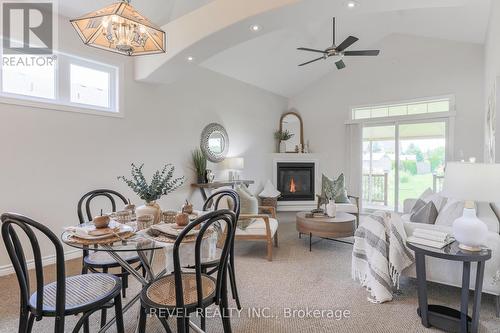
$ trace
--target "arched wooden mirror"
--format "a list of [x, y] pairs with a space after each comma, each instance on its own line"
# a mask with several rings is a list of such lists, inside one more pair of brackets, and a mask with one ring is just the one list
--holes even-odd
[[301, 116], [295, 111], [290, 111], [282, 115], [280, 121], [280, 131], [284, 131], [288, 130], [293, 136], [289, 140], [285, 141], [287, 153], [292, 152], [296, 152], [296, 147], [304, 149], [303, 128], [303, 124]]

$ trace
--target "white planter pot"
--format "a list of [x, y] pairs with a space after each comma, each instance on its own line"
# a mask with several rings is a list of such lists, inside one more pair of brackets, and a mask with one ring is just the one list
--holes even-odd
[[156, 224], [160, 222], [161, 216], [161, 210], [159, 205], [154, 201], [152, 202], [146, 202], [145, 205], [136, 208], [136, 217], [138, 217], [146, 215], [152, 215], [154, 218], [154, 224]]
[[285, 141], [281, 141], [279, 145], [279, 153], [286, 153], [286, 143]]

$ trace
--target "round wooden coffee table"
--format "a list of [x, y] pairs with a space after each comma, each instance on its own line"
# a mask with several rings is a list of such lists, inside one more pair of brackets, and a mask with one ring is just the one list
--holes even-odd
[[323, 217], [306, 217], [307, 212], [298, 212], [296, 215], [296, 228], [299, 233], [299, 237], [300, 239], [302, 234], [309, 234], [309, 249], [312, 250], [312, 236], [316, 236], [325, 239], [333, 240], [353, 245], [352, 243], [335, 238], [340, 238], [349, 237], [354, 235], [356, 217], [350, 213], [338, 212], [334, 218], [331, 218], [327, 216]]

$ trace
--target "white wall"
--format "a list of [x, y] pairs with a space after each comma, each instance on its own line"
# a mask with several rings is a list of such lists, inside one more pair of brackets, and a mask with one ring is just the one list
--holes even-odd
[[[64, 50], [94, 59], [124, 66], [124, 119], [0, 104], [0, 212], [12, 211], [24, 214], [49, 226], [56, 234], [60, 234], [64, 226], [77, 224], [76, 206], [78, 199], [87, 191], [98, 188], [111, 188], [122, 192], [134, 202], [140, 205], [140, 200], [121, 182], [115, 178], [120, 175], [129, 175], [131, 162], [144, 163], [146, 172], [150, 174], [165, 163], [173, 163], [177, 168], [177, 175], [186, 175], [185, 185], [175, 193], [161, 200], [160, 205], [164, 208], [178, 208], [185, 198], [193, 199], [199, 208], [202, 197], [189, 186], [194, 181], [194, 173], [191, 168], [190, 151], [199, 145], [200, 134], [204, 126], [211, 122], [218, 122], [224, 125], [229, 134], [230, 144], [229, 155], [245, 157], [244, 177], [256, 180], [258, 187], [271, 177], [271, 162], [263, 164], [263, 158], [276, 149], [272, 133], [278, 124], [280, 115], [287, 107], [287, 101], [283, 98], [207, 70], [198, 72], [195, 77], [188, 77], [172, 85], [150, 85], [133, 81], [132, 64], [128, 58], [84, 46], [70, 26], [64, 20], [60, 29], [61, 38], [59, 44]], [[0, 268], [11, 263], [6, 255], [1, 255]], [[42, 245], [43, 255], [49, 254], [47, 246]], [[0, 251], [5, 254], [2, 243]]]
[[484, 63], [485, 79], [484, 85], [485, 89], [484, 92], [485, 110], [487, 107], [487, 103], [488, 99], [492, 93], [492, 90], [496, 81], [496, 94], [497, 98], [496, 117], [496, 162], [500, 163], [500, 135], [499, 131], [500, 127], [500, 82], [499, 78], [500, 74], [500, 4], [498, 1], [492, 1], [487, 35], [485, 43], [485, 59]]
[[483, 51], [481, 45], [470, 44], [402, 35], [391, 35], [373, 47], [381, 49], [381, 55], [376, 58], [345, 58], [347, 68], [338, 71], [332, 67], [332, 72], [310, 86], [304, 91], [290, 99], [289, 106], [295, 108], [303, 116], [305, 139], [310, 141], [311, 151], [325, 154], [325, 160], [321, 163], [323, 171], [332, 176], [343, 172], [347, 173], [345, 160], [346, 130], [345, 121], [349, 119], [351, 106], [406, 100], [424, 97], [454, 94], [456, 99], [455, 143], [454, 147], [455, 157], [461, 149], [465, 157], [474, 156], [481, 160], [483, 155], [483, 117], [484, 113], [483, 90]]

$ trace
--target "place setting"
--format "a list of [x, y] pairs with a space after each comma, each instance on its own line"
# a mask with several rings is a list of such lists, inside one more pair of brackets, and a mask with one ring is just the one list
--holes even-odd
[[62, 237], [63, 241], [69, 243], [74, 243], [83, 245], [110, 244], [119, 241], [125, 241], [135, 235], [136, 229], [135, 227], [129, 224], [121, 223], [111, 217], [113, 215], [104, 215], [101, 211], [101, 216], [96, 216], [92, 221], [75, 226], [66, 227]]

